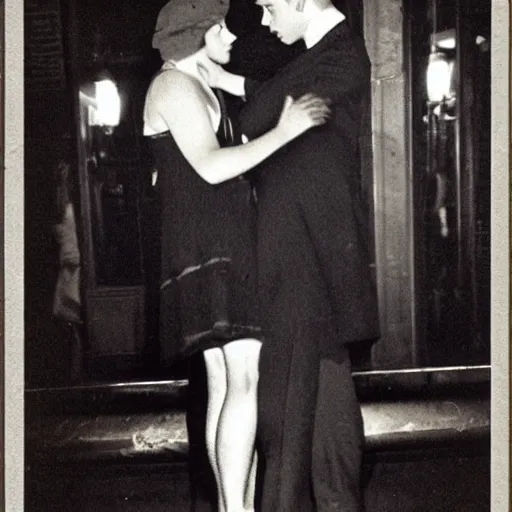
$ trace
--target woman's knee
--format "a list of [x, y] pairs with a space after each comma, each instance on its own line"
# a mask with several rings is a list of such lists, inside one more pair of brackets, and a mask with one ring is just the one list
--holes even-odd
[[257, 389], [259, 373], [258, 370], [259, 356], [261, 344], [258, 340], [252, 339], [244, 339], [229, 343], [224, 348], [224, 353], [226, 364], [228, 384], [228, 392], [235, 393], [251, 394], [255, 393]]
[[225, 365], [224, 360], [224, 356], [221, 348], [211, 348], [203, 352], [203, 356], [205, 361], [207, 371], [215, 372], [223, 369]]
[[219, 348], [205, 350], [203, 354], [205, 362], [209, 391], [222, 390], [226, 388], [226, 366], [223, 351]]

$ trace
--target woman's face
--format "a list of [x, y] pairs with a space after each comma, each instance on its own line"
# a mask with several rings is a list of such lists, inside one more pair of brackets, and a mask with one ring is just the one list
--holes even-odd
[[236, 40], [236, 36], [230, 32], [223, 21], [212, 26], [206, 33], [205, 38], [206, 51], [209, 58], [220, 64], [227, 64], [230, 59], [230, 55], [232, 44]]

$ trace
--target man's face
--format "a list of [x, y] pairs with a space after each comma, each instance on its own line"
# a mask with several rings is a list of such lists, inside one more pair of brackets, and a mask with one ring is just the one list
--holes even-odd
[[262, 25], [269, 27], [270, 31], [276, 35], [285, 44], [290, 45], [303, 38], [307, 24], [300, 5], [304, 2], [300, 0], [256, 0], [256, 4], [263, 8], [263, 16], [261, 21]]

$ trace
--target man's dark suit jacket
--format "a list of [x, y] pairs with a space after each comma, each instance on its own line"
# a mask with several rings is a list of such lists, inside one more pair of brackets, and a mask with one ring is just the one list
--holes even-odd
[[[277, 124], [286, 95], [296, 98], [310, 91], [331, 100], [332, 117], [327, 126], [311, 130], [259, 166], [255, 171], [260, 210], [268, 204], [265, 200], [269, 194], [283, 201], [297, 201], [301, 204], [303, 221], [311, 222], [309, 237], [315, 246], [317, 261], [323, 270], [330, 295], [330, 301], [338, 320], [336, 324], [338, 339], [342, 343], [375, 338], [379, 333], [374, 272], [370, 265], [373, 260], [368, 248], [368, 219], [361, 200], [359, 140], [363, 104], [368, 98], [370, 83], [370, 64], [362, 38], [354, 36], [347, 24], [342, 22], [327, 34], [317, 45], [298, 56], [271, 79], [263, 83], [248, 79], [246, 83], [247, 103], [240, 114], [239, 129], [251, 139], [265, 133]], [[273, 244], [262, 232], [264, 245]], [[278, 286], [273, 276], [271, 288]]]
[[[325, 126], [310, 130], [269, 158], [252, 172], [258, 197], [258, 262], [263, 326], [267, 333], [261, 350], [258, 404], [258, 441], [263, 481], [259, 508], [264, 512], [291, 510], [306, 512], [314, 510], [311, 482], [312, 447], [321, 359], [332, 359], [340, 363], [347, 358], [346, 345], [377, 338], [379, 331], [376, 289], [368, 240], [368, 218], [362, 199], [359, 143], [362, 109], [370, 88], [370, 64], [362, 39], [354, 35], [345, 21], [333, 29], [314, 47], [299, 55], [266, 83], [246, 80], [247, 103], [240, 113], [240, 130], [252, 139], [268, 131], [277, 124], [286, 95], [296, 98], [310, 91], [331, 100], [332, 118]], [[344, 453], [341, 458], [357, 460], [360, 448], [348, 438], [345, 446], [332, 446], [333, 450]], [[348, 421], [332, 417], [329, 422]], [[356, 414], [350, 421], [360, 422]], [[349, 478], [357, 482], [358, 473]], [[339, 488], [340, 497], [347, 494]]]

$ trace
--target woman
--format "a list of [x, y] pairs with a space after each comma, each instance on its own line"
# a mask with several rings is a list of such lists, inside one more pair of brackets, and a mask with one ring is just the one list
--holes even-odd
[[[219, 510], [229, 512], [252, 510], [255, 471], [254, 442], [256, 427], [256, 395], [258, 376], [258, 361], [262, 334], [258, 324], [255, 275], [253, 228], [254, 210], [253, 197], [245, 180], [237, 178], [305, 131], [326, 121], [330, 111], [324, 101], [310, 94], [297, 100], [287, 99], [277, 126], [261, 137], [243, 146], [229, 146], [229, 123], [222, 111], [220, 101], [201, 76], [201, 67], [211, 60], [223, 65], [229, 61], [233, 37], [223, 22], [213, 25], [204, 36], [205, 46], [186, 56], [175, 50], [171, 56], [166, 50], [166, 35], [172, 26], [175, 34], [179, 30], [171, 17], [176, 14], [175, 5], [170, 1], [160, 13], [153, 45], [159, 49], [165, 62], [149, 86], [144, 111], [144, 134], [148, 137], [154, 154], [162, 203], [161, 343], [172, 346], [171, 352], [186, 356], [202, 350], [205, 359], [209, 397], [206, 424], [206, 441], [209, 459], [217, 482]], [[193, 7], [187, 2], [179, 5], [180, 9], [189, 10], [183, 18], [194, 16]]]

